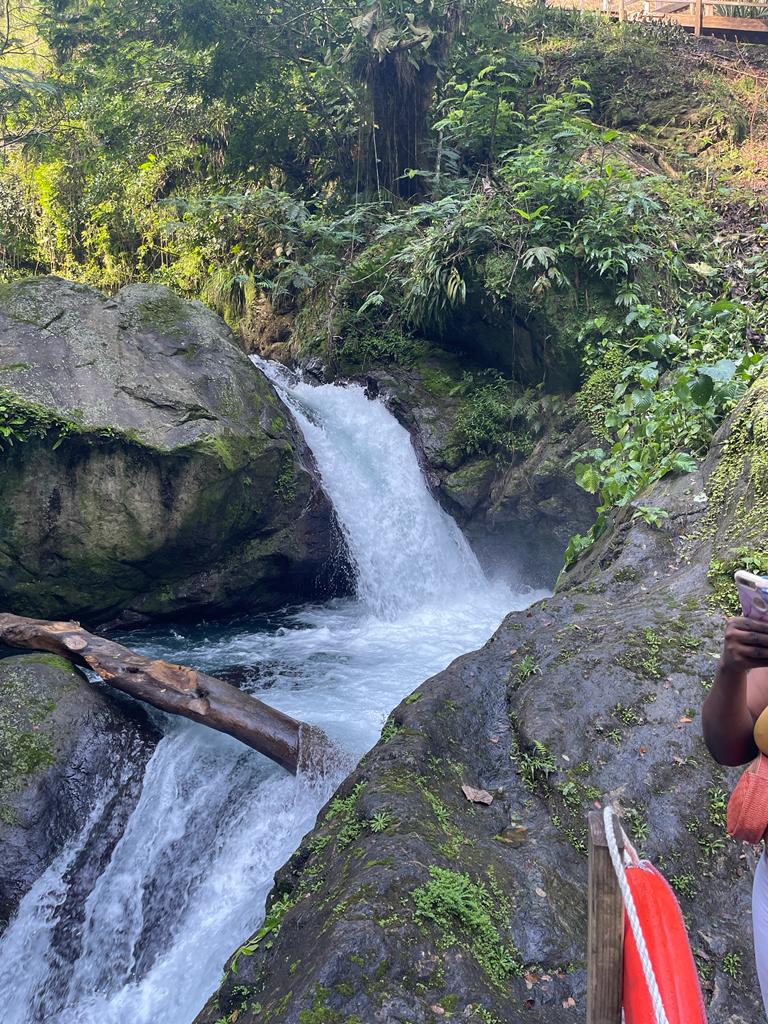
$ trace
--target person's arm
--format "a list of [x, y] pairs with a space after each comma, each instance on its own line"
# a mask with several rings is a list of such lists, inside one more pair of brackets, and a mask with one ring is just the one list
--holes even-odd
[[702, 712], [702, 722], [704, 738], [712, 756], [720, 763], [733, 766], [750, 762], [758, 753], [753, 736], [754, 721], [768, 702], [768, 622], [739, 617], [729, 620], [726, 627], [723, 652], [717, 670], [714, 684], [705, 701]]

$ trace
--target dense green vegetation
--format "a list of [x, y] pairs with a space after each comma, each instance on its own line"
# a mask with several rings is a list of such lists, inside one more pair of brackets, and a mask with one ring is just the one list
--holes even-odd
[[[437, 343], [489, 362], [490, 374], [469, 376], [457, 437], [462, 449], [506, 460], [526, 456], [537, 438], [536, 404], [508, 387], [504, 374], [528, 388], [571, 393], [591, 427], [595, 442], [573, 458], [578, 482], [601, 498], [598, 519], [590, 535], [573, 539], [567, 558], [574, 559], [604, 529], [606, 516], [669, 471], [692, 468], [729, 410], [761, 371], [768, 307], [763, 141], [768, 60], [758, 46], [734, 56], [727, 44], [703, 47], [661, 25], [612, 25], [600, 19], [493, 0], [359, 0], [251, 4], [240, 0], [170, 0], [85, 2], [12, 0], [7, 38], [0, 40], [0, 276], [53, 272], [110, 289], [135, 280], [161, 281], [211, 304], [248, 338], [270, 344], [291, 330], [290, 354], [318, 353], [329, 370], [381, 361], [412, 365]], [[534, 341], [535, 356], [516, 374], [513, 322], [525, 326]], [[496, 359], [472, 349], [475, 336], [490, 329], [510, 350]], [[655, 523], [660, 510], [642, 506], [636, 513]]]

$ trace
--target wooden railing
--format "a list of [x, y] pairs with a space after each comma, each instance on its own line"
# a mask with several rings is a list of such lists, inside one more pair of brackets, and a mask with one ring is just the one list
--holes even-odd
[[596, 11], [621, 21], [638, 20], [660, 20], [674, 22], [698, 35], [708, 32], [723, 33], [757, 33], [768, 34], [768, 0], [746, 3], [741, 0], [718, 0], [717, 4], [702, 0], [547, 0], [553, 6]]

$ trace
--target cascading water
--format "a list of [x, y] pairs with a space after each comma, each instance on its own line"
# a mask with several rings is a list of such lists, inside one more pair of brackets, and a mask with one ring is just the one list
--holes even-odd
[[293, 380], [285, 368], [254, 359], [281, 390], [318, 462], [323, 482], [339, 518], [356, 572], [356, 591], [361, 602], [375, 615], [391, 619], [457, 591], [472, 594], [486, 589], [481, 568], [456, 524], [435, 502], [426, 487], [407, 432], [380, 402], [369, 400], [361, 387], [317, 387]]
[[[87, 892], [73, 882], [79, 864], [87, 860], [89, 835], [99, 824], [99, 806], [95, 807], [85, 828], [36, 883], [0, 942], [0, 999], [6, 1024], [189, 1024], [218, 983], [225, 960], [258, 926], [274, 873], [296, 847], [339, 779], [317, 784], [293, 778], [238, 742], [185, 721], [162, 719], [164, 734], [147, 768], [141, 797], [109, 862]], [[387, 713], [416, 685], [486, 639], [507, 610], [525, 606], [537, 596], [526, 587], [516, 591], [487, 581], [459, 529], [429, 495], [407, 433], [379, 402], [368, 400], [360, 387], [311, 386], [291, 378], [275, 365], [259, 362], [293, 410], [315, 458], [345, 536], [356, 575], [357, 597], [219, 625], [136, 633], [126, 641], [149, 654], [191, 664], [214, 673], [236, 669], [258, 695], [288, 713], [321, 726], [355, 758], [375, 743]]]

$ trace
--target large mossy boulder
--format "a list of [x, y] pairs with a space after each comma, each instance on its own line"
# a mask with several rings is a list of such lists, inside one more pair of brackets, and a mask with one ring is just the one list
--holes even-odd
[[[225, 980], [196, 1023], [287, 1024], [462, 1020], [507, 1024], [564, 1024], [585, 1018], [586, 874], [586, 813], [595, 806], [614, 802], [634, 843], [662, 869], [679, 894], [706, 997], [710, 1024], [749, 1024], [763, 1018], [751, 947], [751, 872], [758, 852], [729, 839], [725, 830], [725, 802], [738, 773], [713, 763], [700, 734], [700, 707], [713, 678], [723, 630], [724, 565], [762, 555], [768, 539], [768, 469], [764, 445], [768, 422], [768, 388], [759, 382], [714, 444], [702, 472], [663, 481], [641, 499], [668, 512], [657, 528], [646, 524], [631, 507], [622, 510], [591, 554], [564, 579], [553, 597], [507, 617], [486, 646], [457, 660], [395, 709], [380, 741], [342, 786], [298, 851], [277, 876], [265, 926], [227, 966]], [[468, 801], [461, 785], [488, 790], [491, 806]]]
[[331, 513], [304, 443], [269, 382], [241, 350], [225, 323], [199, 302], [184, 301], [162, 286], [131, 285], [110, 298], [88, 287], [49, 276], [0, 287], [0, 606], [20, 614], [97, 621], [176, 615], [187, 612], [272, 607], [296, 597], [315, 596], [330, 555]]
[[0, 659], [0, 932], [5, 927], [21, 899], [56, 856], [89, 823], [90, 864], [105, 864], [138, 798], [145, 765], [159, 736], [141, 707], [107, 694], [92, 684], [66, 660], [49, 654], [34, 654]]

